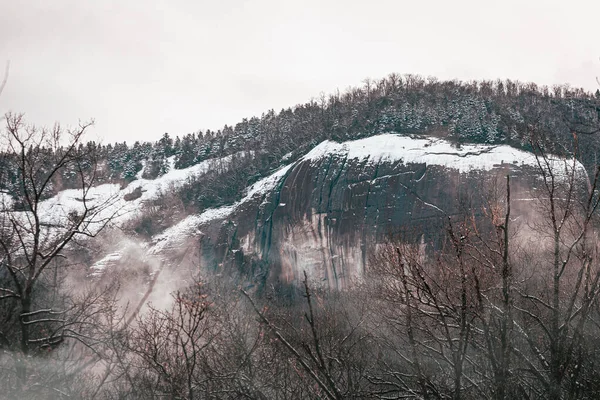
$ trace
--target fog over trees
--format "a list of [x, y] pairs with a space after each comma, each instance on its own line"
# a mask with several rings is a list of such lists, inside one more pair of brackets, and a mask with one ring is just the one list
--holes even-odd
[[[197, 132], [174, 137], [166, 133], [157, 143], [101, 144], [84, 140], [88, 122], [74, 129], [30, 127], [19, 113], [4, 116], [0, 166], [0, 398], [17, 399], [323, 399], [595, 399], [600, 397], [600, 247], [598, 133], [600, 125], [600, 91], [589, 93], [562, 85], [550, 88], [510, 81], [460, 82], [395, 74], [276, 113], [272, 110], [216, 132]], [[246, 187], [327, 139], [339, 141], [365, 137], [386, 132], [439, 136], [459, 146], [468, 143], [506, 144], [533, 152], [538, 185], [532, 188], [526, 221], [513, 208], [511, 174], [485, 183], [485, 204], [479, 209], [445, 217], [441, 245], [431, 246], [391, 234], [386, 243], [374, 249], [363, 277], [339, 292], [305, 275], [300, 285], [257, 285], [220, 274], [200, 274], [200, 265], [189, 283], [166, 294], [164, 304], [127, 301], [128, 272], [90, 278], [86, 249], [112, 226], [111, 197], [88, 206], [90, 186], [111, 182], [124, 186], [138, 178], [156, 178], [171, 169], [182, 169], [207, 159], [233, 155], [231, 163], [194, 179], [144, 208], [144, 216], [126, 228], [150, 238], [185, 215], [237, 201]], [[39, 211], [43, 201], [66, 189], [77, 190], [83, 213], [58, 213], [50, 220]], [[141, 291], [152, 292], [156, 278], [147, 274]]]

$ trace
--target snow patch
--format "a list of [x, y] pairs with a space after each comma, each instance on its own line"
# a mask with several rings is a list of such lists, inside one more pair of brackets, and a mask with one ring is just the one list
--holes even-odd
[[122, 258], [122, 252], [114, 252], [97, 261], [97, 262], [90, 267], [92, 271], [90, 275], [93, 276], [98, 276], [102, 274], [106, 267], [116, 263]]
[[[349, 159], [368, 159], [373, 163], [390, 162], [402, 162], [406, 164], [419, 163], [430, 165], [438, 165], [457, 170], [463, 173], [475, 170], [491, 170], [503, 164], [510, 164], [518, 166], [526, 165], [537, 166], [534, 154], [505, 145], [494, 146], [496, 145], [475, 144], [461, 145], [459, 149], [446, 140], [435, 138], [417, 138], [392, 134], [383, 134], [362, 139], [340, 143], [329, 141], [325, 141], [318, 145], [302, 158], [314, 162], [334, 154], [345, 156]], [[553, 167], [563, 168], [564, 160], [551, 156]], [[580, 163], [576, 168], [585, 170]]]
[[276, 186], [280, 181], [283, 176], [285, 176], [290, 169], [294, 164], [290, 164], [281, 168], [272, 174], [262, 179], [250, 186], [247, 190], [246, 195], [240, 202], [244, 202], [252, 198], [257, 195], [261, 194], [265, 194], [276, 187]]
[[[85, 233], [95, 235], [109, 220], [112, 225], [121, 226], [126, 222], [139, 215], [143, 209], [144, 203], [158, 198], [169, 191], [183, 186], [188, 180], [212, 170], [226, 168], [234, 156], [230, 155], [222, 158], [206, 160], [193, 166], [183, 169], [171, 169], [163, 175], [153, 180], [140, 178], [142, 173], [138, 173], [139, 179], [132, 182], [123, 190], [119, 184], [104, 184], [88, 188], [86, 195], [82, 189], [70, 189], [61, 191], [56, 195], [39, 203], [39, 216], [42, 227], [42, 240], [47, 241], [55, 240], [65, 234], [73, 219], [82, 215], [88, 208], [88, 214], [92, 220], [85, 228]], [[33, 223], [30, 212], [24, 211], [13, 211], [13, 215], [22, 222], [23, 226], [29, 226]], [[13, 203], [9, 195], [3, 193], [0, 199], [0, 209], [7, 208]], [[33, 240], [32, 235], [26, 234], [22, 239], [27, 243]], [[170, 165], [174, 166], [174, 158], [169, 160]], [[131, 195], [137, 190], [139, 194]]]
[[144, 173], [147, 163], [146, 160], [143, 160], [141, 161], [142, 167], [140, 171], [136, 173], [135, 178], [138, 179], [142, 179], [142, 177]]
[[4, 192], [0, 192], [0, 212], [12, 209], [13, 205], [14, 205], [14, 201], [10, 195], [10, 194]]

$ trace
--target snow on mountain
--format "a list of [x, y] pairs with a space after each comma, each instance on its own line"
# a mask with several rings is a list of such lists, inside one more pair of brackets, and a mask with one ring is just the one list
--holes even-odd
[[[384, 134], [362, 139], [340, 143], [325, 140], [296, 162], [304, 160], [316, 161], [324, 157], [335, 155], [352, 159], [366, 159], [373, 163], [423, 163], [429, 165], [438, 165], [464, 172], [475, 170], [490, 170], [502, 164], [509, 164], [517, 166], [527, 165], [536, 166], [536, 160], [533, 154], [504, 145], [496, 146], [482, 144], [454, 146], [446, 140], [435, 138], [419, 138], [389, 134]], [[231, 155], [221, 158], [208, 160], [184, 169], [171, 168], [167, 173], [153, 180], [138, 178], [122, 190], [118, 184], [105, 184], [92, 187], [88, 194], [87, 205], [101, 210], [97, 217], [100, 222], [105, 218], [114, 216], [113, 223], [121, 224], [138, 214], [143, 203], [158, 198], [166, 191], [180, 187], [189, 179], [207, 172], [211, 169], [225, 167], [231, 160]], [[199, 215], [191, 216], [180, 224], [185, 225], [221, 217], [232, 212], [239, 206], [255, 196], [262, 195], [275, 187], [281, 179], [295, 163], [292, 163], [250, 186], [241, 200], [234, 204], [216, 209], [208, 210]], [[64, 190], [54, 197], [41, 203], [42, 218], [53, 224], [60, 224], [71, 212], [83, 212], [82, 190]], [[565, 160], [554, 157], [553, 162], [559, 169], [564, 168]], [[168, 231], [156, 237], [157, 242], [167, 235]], [[576, 168], [584, 171], [583, 165], [577, 163]]]
[[[525, 165], [537, 166], [536, 158], [530, 153], [504, 145], [500, 146], [477, 144], [462, 145], [458, 147], [443, 139], [435, 138], [402, 136], [394, 134], [384, 134], [362, 139], [340, 143], [329, 141], [322, 142], [300, 159], [285, 166], [250, 186], [242, 199], [233, 204], [214, 209], [209, 209], [198, 215], [191, 215], [153, 238], [147, 251], [148, 256], [165, 254], [171, 249], [177, 248], [187, 238], [196, 234], [203, 223], [225, 218], [249, 201], [274, 189], [291, 168], [304, 161], [315, 163], [325, 157], [344, 157], [350, 160], [366, 160], [371, 163], [417, 163], [442, 166], [465, 173], [475, 170], [490, 170], [503, 164], [508, 164], [518, 167]], [[93, 233], [95, 226], [100, 227], [106, 218], [113, 218], [112, 223], [118, 226], [140, 214], [144, 202], [160, 198], [163, 193], [180, 187], [189, 179], [213, 169], [226, 167], [233, 157], [227, 156], [222, 158], [207, 160], [188, 168], [177, 170], [172, 165], [167, 173], [153, 180], [141, 179], [141, 174], [123, 190], [118, 184], [104, 184], [90, 188], [87, 196], [86, 205], [96, 211], [96, 225], [92, 224], [88, 229]], [[49, 235], [58, 226], [75, 213], [81, 213], [84, 209], [81, 190], [65, 190], [40, 204], [42, 222], [48, 225]], [[117, 254], [110, 254], [92, 267], [96, 274], [103, 266], [117, 258]], [[573, 164], [552, 156], [551, 167], [564, 169]], [[576, 169], [585, 171], [581, 164], [576, 163]]]
[[117, 184], [104, 184], [92, 187], [87, 194], [85, 206], [82, 197], [82, 189], [71, 189], [62, 191], [55, 196], [42, 202], [40, 206], [42, 220], [53, 225], [59, 225], [67, 219], [70, 213], [80, 213], [84, 211], [84, 207], [92, 208], [98, 213], [95, 217], [97, 228], [108, 218], [113, 218], [112, 223], [120, 225], [139, 214], [141, 207], [145, 202], [159, 198], [165, 192], [181, 187], [190, 179], [201, 175], [212, 169], [224, 168], [231, 162], [232, 156], [227, 156], [222, 158], [206, 160], [195, 165], [184, 169], [176, 169], [172, 166], [167, 173], [155, 179], [146, 179], [138, 178], [123, 189]]
[[247, 190], [245, 197], [232, 205], [207, 210], [199, 215], [193, 215], [189, 216], [164, 232], [153, 238], [154, 247], [150, 250], [152, 254], [160, 253], [167, 249], [175, 248], [187, 238], [191, 234], [197, 231], [198, 227], [203, 223], [216, 219], [225, 218], [233, 213], [239, 207], [255, 197], [266, 194], [277, 185], [294, 164], [290, 164], [279, 169], [275, 172], [250, 186]]
[[122, 252], [115, 252], [109, 254], [96, 262], [95, 264], [90, 267], [91, 272], [91, 276], [97, 276], [101, 274], [107, 266], [111, 264], [120, 260], [122, 256]]
[[[85, 195], [83, 189], [69, 189], [61, 191], [56, 195], [39, 203], [38, 207], [42, 238], [45, 241], [52, 241], [67, 233], [66, 227], [70, 226], [69, 220], [82, 214], [87, 207], [89, 211], [90, 223], [84, 227], [87, 234], [94, 234], [105, 225], [107, 220], [111, 220], [112, 225], [119, 226], [137, 216], [141, 213], [145, 202], [159, 198], [163, 193], [180, 187], [193, 177], [199, 176], [211, 170], [225, 168], [231, 162], [233, 155], [220, 158], [206, 160], [195, 165], [184, 169], [176, 169], [172, 166], [167, 173], [155, 179], [142, 179], [140, 172], [139, 178], [122, 189], [119, 184], [103, 184], [87, 188]], [[12, 211], [17, 218], [25, 228], [33, 223], [30, 213], [23, 211]], [[10, 208], [13, 202], [12, 198], [4, 193], [0, 193], [0, 210]], [[24, 230], [22, 240], [26, 243], [34, 240], [29, 231]]]
[[[300, 162], [307, 161], [314, 163], [325, 157], [335, 156], [361, 160], [366, 159], [373, 163], [392, 163], [401, 162], [405, 164], [418, 163], [442, 166], [465, 173], [475, 170], [487, 171], [505, 164], [520, 167], [525, 165], [536, 166], [537, 162], [533, 154], [509, 146], [475, 145], [463, 145], [459, 148], [444, 140], [436, 138], [418, 138], [389, 134], [384, 134], [363, 139], [339, 143], [331, 141], [323, 141], [299, 160], [279, 169], [248, 188], [244, 197], [234, 204], [204, 211], [199, 215], [191, 215], [152, 239], [153, 245], [149, 251], [153, 254], [165, 254], [170, 249], [178, 248], [191, 235], [198, 234], [200, 225], [214, 220], [227, 218], [239, 208], [257, 196], [263, 196], [276, 187], [290, 170]], [[568, 168], [571, 164], [557, 157], [551, 157], [552, 168], [558, 170]], [[585, 174], [585, 169], [580, 163], [576, 163], [576, 168]]]
[[[349, 159], [367, 159], [375, 163], [383, 162], [420, 163], [443, 166], [465, 172], [473, 170], [490, 170], [502, 164], [525, 165], [536, 165], [537, 161], [534, 154], [505, 145], [465, 144], [458, 147], [445, 140], [436, 138], [418, 138], [393, 134], [383, 134], [362, 139], [340, 143], [329, 141], [324, 141], [304, 156], [305, 160], [316, 161], [323, 157], [335, 154], [345, 156]], [[564, 160], [557, 157], [551, 157], [557, 169], [564, 167]], [[579, 162], [576, 168], [585, 170]]]

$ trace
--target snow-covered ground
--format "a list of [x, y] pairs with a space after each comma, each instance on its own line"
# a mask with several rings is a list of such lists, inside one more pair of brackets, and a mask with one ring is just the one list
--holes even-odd
[[[95, 218], [99, 224], [107, 218], [113, 218], [112, 223], [119, 225], [138, 215], [144, 203], [158, 198], [169, 191], [181, 187], [190, 179], [201, 175], [212, 169], [225, 168], [231, 161], [232, 156], [227, 156], [222, 158], [206, 160], [195, 165], [184, 169], [176, 169], [171, 167], [167, 173], [155, 179], [142, 179], [139, 172], [138, 178], [122, 190], [118, 184], [103, 184], [90, 188], [86, 198], [86, 206], [95, 208], [98, 212]], [[78, 189], [62, 190], [62, 192], [40, 204], [40, 214], [43, 221], [57, 225], [65, 221], [69, 214], [73, 212], [80, 213], [85, 209], [82, 199], [82, 191]], [[132, 196], [135, 191], [141, 192], [141, 196], [126, 201], [127, 196]]]
[[[531, 153], [505, 145], [463, 144], [459, 147], [454, 146], [448, 141], [437, 138], [417, 138], [392, 134], [383, 134], [362, 139], [340, 143], [329, 141], [324, 141], [303, 157], [307, 160], [316, 161], [322, 158], [334, 154], [345, 156], [349, 159], [368, 159], [375, 163], [382, 162], [423, 163], [429, 165], [437, 165], [455, 169], [461, 172], [468, 172], [472, 170], [490, 170], [503, 164], [512, 164], [517, 166], [528, 165], [535, 166], [537, 162], [535, 156]], [[553, 169], [564, 169], [564, 160], [552, 156]], [[577, 162], [577, 168], [585, 171], [582, 165]]]

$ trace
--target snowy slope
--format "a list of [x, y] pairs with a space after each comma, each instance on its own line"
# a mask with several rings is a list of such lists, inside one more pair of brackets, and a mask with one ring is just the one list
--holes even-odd
[[191, 234], [195, 233], [201, 224], [213, 220], [225, 218], [232, 214], [236, 209], [255, 197], [263, 195], [274, 189], [281, 180], [294, 164], [290, 164], [277, 170], [276, 172], [250, 186], [246, 191], [246, 195], [239, 201], [229, 206], [225, 206], [214, 209], [209, 209], [198, 215], [193, 215], [189, 216], [153, 239], [154, 247], [150, 250], [152, 254], [161, 253], [168, 249], [176, 247], [187, 238]]
[[[304, 161], [315, 163], [323, 158], [333, 156], [346, 157], [350, 160], [366, 160], [373, 163], [394, 163], [401, 162], [405, 164], [418, 163], [441, 166], [457, 170], [463, 173], [476, 170], [488, 171], [506, 164], [517, 167], [528, 166], [537, 167], [537, 160], [533, 154], [509, 146], [477, 145], [462, 145], [459, 149], [446, 140], [435, 138], [418, 138], [389, 134], [383, 134], [368, 138], [340, 143], [329, 141], [322, 142], [299, 160], [279, 169], [271, 175], [249, 187], [244, 198], [232, 205], [207, 210], [201, 214], [189, 216], [153, 239], [154, 246], [149, 249], [152, 254], [168, 253], [169, 249], [177, 248], [191, 235], [196, 234], [203, 223], [226, 218], [254, 197], [263, 195], [276, 187], [291, 168]], [[550, 157], [550, 165], [558, 177], [571, 168], [574, 162], [556, 157]], [[578, 172], [586, 176], [585, 168], [576, 161], [575, 166]]]
[[[189, 179], [203, 174], [210, 170], [225, 168], [231, 161], [232, 156], [207, 160], [188, 168], [177, 170], [172, 165], [175, 158], [170, 159], [171, 168], [167, 173], [153, 180], [142, 179], [140, 171], [136, 180], [123, 189], [117, 184], [104, 184], [88, 188], [85, 197], [87, 202], [83, 203], [84, 193], [81, 189], [69, 189], [60, 192], [55, 196], [39, 203], [39, 217], [42, 228], [41, 233], [43, 241], [52, 241], [67, 233], [65, 227], [70, 225], [68, 221], [75, 215], [81, 215], [87, 207], [92, 216], [90, 224], [86, 228], [86, 233], [95, 234], [110, 218], [112, 226], [118, 226], [139, 215], [145, 202], [159, 198], [164, 193], [182, 186]], [[19, 220], [24, 227], [31, 226], [32, 222], [30, 213], [16, 210], [13, 215]], [[13, 200], [7, 195], [0, 192], [0, 210], [10, 208]], [[29, 229], [23, 229], [21, 233], [23, 242], [28, 243], [34, 239]], [[142, 194], [138, 197], [125, 200], [136, 190]]]
[[[392, 163], [401, 162], [405, 164], [418, 163], [442, 166], [464, 172], [475, 170], [490, 170], [503, 164], [536, 166], [536, 159], [532, 154], [509, 146], [473, 145], [462, 145], [459, 149], [443, 139], [431, 138], [418, 138], [389, 134], [384, 134], [363, 139], [341, 143], [325, 141], [318, 145], [299, 160], [284, 167], [249, 187], [241, 200], [234, 204], [217, 209], [207, 210], [202, 214], [189, 217], [190, 221], [202, 222], [211, 219], [220, 218], [233, 212], [239, 205], [256, 196], [264, 194], [276, 186], [287, 171], [297, 163], [307, 160], [314, 162], [333, 155], [359, 160], [367, 160], [373, 163]], [[139, 211], [144, 202], [158, 198], [166, 191], [182, 186], [188, 179], [205, 173], [211, 169], [224, 167], [231, 161], [231, 155], [223, 158], [207, 160], [191, 167], [179, 170], [172, 168], [164, 175], [152, 180], [138, 178], [122, 190], [115, 184], [105, 184], [90, 188], [88, 205], [101, 208], [100, 219], [115, 215], [114, 223], [120, 224], [134, 217]], [[60, 223], [63, 218], [67, 218], [69, 212], [82, 211], [81, 190], [65, 190], [54, 197], [41, 203], [43, 218], [54, 223]], [[556, 171], [571, 167], [571, 162], [554, 157], [552, 163]], [[124, 198], [137, 190], [141, 190], [141, 197], [128, 201]], [[576, 169], [585, 171], [583, 166], [577, 162]], [[181, 223], [190, 224], [189, 220]]]
[[[100, 211], [97, 216], [98, 224], [106, 218], [113, 217], [113, 224], [119, 225], [138, 215], [144, 202], [159, 198], [164, 193], [182, 186], [188, 179], [199, 176], [212, 169], [223, 168], [231, 161], [232, 155], [223, 158], [207, 160], [193, 166], [183, 169], [176, 169], [172, 168], [164, 175], [152, 180], [141, 178], [141, 173], [138, 174], [139, 178], [129, 184], [126, 188], [122, 189], [116, 184], [105, 184], [92, 187], [87, 196], [87, 207], [94, 207]], [[65, 220], [70, 212], [82, 212], [84, 208], [81, 190], [72, 189], [63, 191], [51, 198], [42, 202], [40, 206], [42, 220], [54, 224], [59, 224]], [[141, 192], [141, 196], [132, 200], [125, 199], [137, 190]]]
[[[215, 220], [225, 219], [246, 203], [273, 190], [294, 166], [306, 161], [315, 163], [324, 158], [333, 156], [373, 163], [416, 163], [441, 166], [465, 173], [475, 170], [490, 170], [503, 164], [508, 164], [519, 167], [525, 165], [536, 166], [537, 162], [534, 156], [530, 153], [507, 146], [471, 145], [453, 146], [450, 142], [436, 138], [403, 136], [392, 134], [384, 134], [363, 139], [339, 143], [324, 140], [303, 157], [283, 167], [249, 187], [242, 199], [231, 205], [205, 211], [198, 215], [191, 215], [153, 238], [147, 249], [147, 255], [167, 255], [169, 250], [177, 247], [187, 238], [197, 233], [202, 224]], [[123, 190], [117, 184], [105, 184], [90, 188], [87, 205], [99, 211], [97, 217], [99, 227], [104, 219], [113, 217], [113, 224], [119, 226], [138, 215], [144, 202], [160, 198], [163, 193], [182, 186], [190, 178], [203, 174], [212, 169], [223, 168], [231, 161], [231, 155], [223, 158], [207, 160], [191, 167], [179, 170], [172, 168], [164, 175], [154, 180], [142, 179], [141, 174]], [[83, 207], [81, 190], [65, 190], [56, 196], [41, 203], [42, 220], [50, 226], [59, 226], [73, 212], [81, 212]], [[553, 157], [550, 166], [559, 171], [572, 166], [572, 162]], [[100, 271], [104, 265], [118, 259], [118, 254], [110, 254], [93, 267]], [[142, 195], [129, 201], [124, 199], [136, 192]], [[585, 173], [583, 166], [577, 162], [574, 167]], [[50, 227], [48, 235], [53, 234]]]

